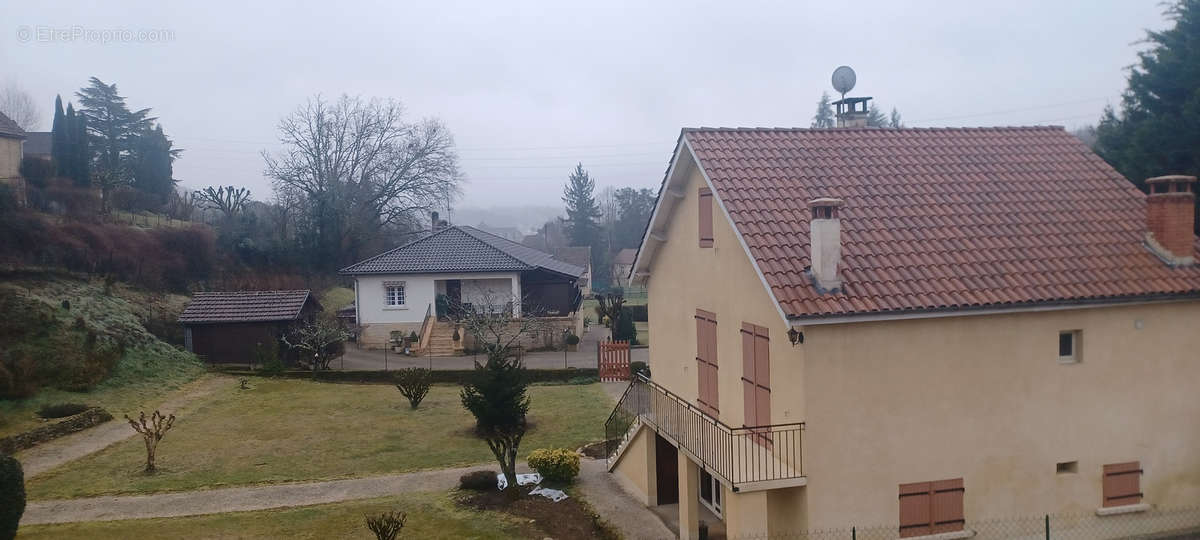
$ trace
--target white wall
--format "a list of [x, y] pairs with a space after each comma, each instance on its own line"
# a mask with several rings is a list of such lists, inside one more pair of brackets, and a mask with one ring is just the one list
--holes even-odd
[[[401, 323], [418, 323], [423, 322], [427, 307], [434, 305], [437, 292], [444, 291], [444, 285], [436, 282], [455, 279], [462, 280], [462, 302], [478, 302], [489, 293], [498, 300], [520, 296], [519, 274], [515, 272], [504, 273], [446, 274], [366, 275], [356, 277], [356, 301], [360, 324]], [[406, 304], [402, 307], [386, 306], [384, 282], [401, 281], [405, 282]]]

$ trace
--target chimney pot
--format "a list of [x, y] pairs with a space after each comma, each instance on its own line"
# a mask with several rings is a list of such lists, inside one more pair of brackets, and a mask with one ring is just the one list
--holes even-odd
[[1147, 238], [1147, 245], [1170, 265], [1175, 266], [1189, 265], [1195, 262], [1194, 253], [1195, 197], [1192, 187], [1197, 180], [1194, 176], [1170, 175], [1147, 179], [1146, 183], [1150, 192], [1147, 196], [1147, 223], [1149, 231]]
[[839, 289], [842, 283], [839, 277], [839, 270], [841, 255], [841, 246], [840, 207], [844, 204], [840, 198], [816, 198], [808, 202], [812, 215], [810, 221], [810, 255], [812, 276], [818, 287], [823, 292]]

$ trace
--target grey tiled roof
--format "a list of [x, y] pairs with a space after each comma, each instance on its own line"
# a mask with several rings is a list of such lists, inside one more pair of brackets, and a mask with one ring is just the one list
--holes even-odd
[[25, 131], [12, 120], [1, 112], [0, 113], [0, 137], [25, 138]]
[[584, 273], [584, 268], [555, 259], [552, 255], [469, 226], [449, 226], [426, 235], [414, 241], [342, 269], [341, 274], [401, 274], [424, 273], [515, 271], [542, 269], [578, 278]]
[[299, 318], [305, 304], [310, 298], [310, 290], [287, 290], [285, 291], [256, 291], [206, 292], [196, 293], [179, 318], [179, 322], [186, 324], [253, 322], [288, 321]]
[[52, 132], [25, 132], [26, 138], [23, 148], [23, 154], [26, 156], [50, 156], [52, 152]]

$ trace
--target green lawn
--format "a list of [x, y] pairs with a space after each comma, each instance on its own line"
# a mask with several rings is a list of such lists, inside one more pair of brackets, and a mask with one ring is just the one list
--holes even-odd
[[342, 287], [332, 287], [321, 294], [319, 300], [326, 313], [335, 314], [339, 310], [354, 302], [355, 298], [353, 289]]
[[[149, 476], [140, 471], [145, 452], [140, 438], [130, 438], [107, 449], [34, 478], [27, 485], [29, 499], [67, 498], [111, 494], [174, 491], [260, 483], [277, 483], [364, 476], [485, 463], [493, 459], [485, 443], [472, 435], [473, 420], [460, 404], [457, 385], [436, 385], [418, 410], [413, 411], [395, 387], [388, 385], [359, 385], [251, 378], [249, 390], [238, 390], [236, 383], [193, 405], [177, 421], [158, 449], [159, 472]], [[611, 401], [598, 384], [529, 387], [531, 428], [521, 445], [523, 455], [539, 447], [577, 447], [603, 437], [603, 424], [611, 408]]]
[[21, 527], [18, 539], [87, 538], [97, 540], [202, 538], [207, 539], [257, 538], [311, 538], [315, 539], [350, 538], [374, 539], [373, 535], [365, 526], [365, 515], [397, 510], [408, 513], [408, 520], [399, 538], [496, 539], [530, 537], [529, 532], [513, 518], [501, 513], [470, 510], [457, 505], [445, 493], [411, 493], [400, 496], [293, 508], [187, 517], [29, 526]]

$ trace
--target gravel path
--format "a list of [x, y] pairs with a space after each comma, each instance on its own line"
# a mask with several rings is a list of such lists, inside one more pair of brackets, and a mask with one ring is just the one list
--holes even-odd
[[487, 468], [487, 466], [476, 466], [353, 479], [306, 483], [233, 488], [133, 496], [116, 496], [61, 500], [29, 501], [20, 525], [171, 517], [269, 509], [276, 508], [331, 503], [349, 500], [381, 497], [405, 492], [444, 491], [456, 486], [461, 475], [467, 471]]
[[[16, 457], [21, 462], [26, 480], [68, 462], [84, 457], [130, 437], [136, 434], [126, 422], [118, 411], [112, 411], [116, 419], [61, 438], [55, 439], [18, 453]], [[175, 413], [188, 404], [200, 398], [211, 394], [224, 385], [236, 384], [233, 378], [216, 375], [206, 375], [186, 385], [157, 408], [167, 414]]]

